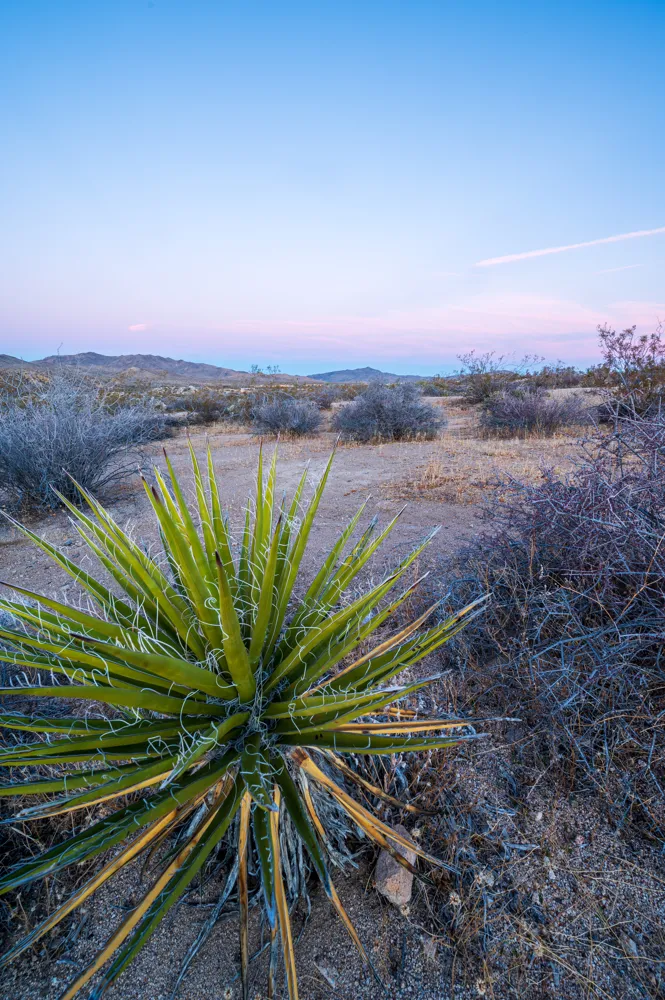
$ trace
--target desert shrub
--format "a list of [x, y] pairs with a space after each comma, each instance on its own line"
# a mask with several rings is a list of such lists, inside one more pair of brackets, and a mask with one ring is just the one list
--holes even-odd
[[208, 425], [221, 419], [224, 413], [224, 397], [219, 393], [207, 388], [202, 388], [196, 390], [183, 401], [183, 409], [189, 414], [188, 423], [193, 424]]
[[343, 398], [342, 392], [339, 386], [335, 385], [326, 385], [322, 387], [317, 387], [310, 391], [305, 390], [306, 394], [304, 398], [309, 398], [317, 405], [320, 410], [328, 410], [332, 409], [333, 404]]
[[660, 325], [650, 334], [637, 334], [636, 325], [618, 332], [608, 326], [598, 326], [599, 344], [603, 358], [602, 363], [589, 369], [583, 380], [584, 385], [606, 388], [610, 397], [619, 401], [632, 412], [644, 413], [661, 405], [665, 391], [665, 333]]
[[[38, 597], [36, 607], [1, 598], [0, 606], [24, 625], [3, 630], [12, 663], [39, 670], [46, 683], [1, 689], [1, 696], [72, 702], [73, 715], [58, 718], [4, 711], [0, 723], [10, 733], [31, 734], [0, 751], [0, 763], [10, 774], [0, 793], [21, 803], [13, 822], [24, 824], [64, 814], [68, 821], [62, 840], [46, 849], [31, 835], [26, 860], [1, 872], [0, 893], [21, 888], [75, 866], [79, 881], [73, 896], [60, 902], [3, 956], [3, 964], [24, 953], [131, 862], [151, 872], [151, 887], [132, 905], [97, 956], [62, 995], [81, 995], [99, 969], [94, 995], [101, 997], [126, 969], [172, 906], [185, 898], [220, 849], [230, 860], [222, 895], [204, 921], [185, 958], [176, 989], [188, 965], [228, 909], [239, 911], [242, 993], [248, 997], [249, 913], [255, 903], [264, 905], [266, 931], [275, 945], [280, 933], [289, 998], [299, 997], [289, 912], [304, 893], [306, 873], [315, 874], [365, 960], [370, 962], [330, 879], [342, 832], [358, 827], [371, 842], [396, 854], [405, 847], [434, 865], [440, 863], [407, 836], [391, 828], [342, 786], [387, 798], [344, 762], [355, 756], [430, 751], [474, 738], [466, 725], [441, 718], [391, 715], [390, 705], [422, 690], [436, 678], [418, 678], [396, 687], [395, 678], [441, 646], [472, 616], [469, 609], [419, 631], [422, 618], [386, 642], [378, 629], [404, 605], [414, 588], [413, 573], [431, 535], [376, 584], [341, 600], [388, 532], [356, 531], [363, 506], [342, 532], [306, 592], [298, 586], [302, 561], [333, 458], [305, 505], [306, 470], [289, 505], [275, 503], [275, 459], [266, 478], [260, 460], [255, 498], [248, 506], [243, 539], [237, 556], [220, 504], [219, 486], [208, 451], [205, 476], [192, 452], [197, 501], [190, 511], [171, 465], [148, 493], [164, 550], [162, 556], [148, 554], [90, 497], [91, 517], [72, 509], [91, 557], [114, 576], [114, 594], [91, 574], [64, 560], [58, 551], [26, 531], [90, 596], [90, 610]], [[45, 781], [34, 769], [58, 763], [64, 770]], [[106, 715], [85, 710], [87, 702], [110, 707]], [[80, 869], [105, 853], [97, 871]], [[274, 981], [277, 952], [272, 948], [270, 980]]]
[[444, 397], [450, 395], [451, 391], [450, 387], [444, 379], [436, 377], [428, 380], [424, 380], [418, 383], [423, 395], [433, 397]]
[[70, 500], [77, 501], [79, 496], [72, 478], [85, 488], [102, 494], [132, 473], [137, 464], [129, 461], [128, 453], [138, 445], [169, 435], [168, 419], [150, 403], [106, 408], [104, 394], [76, 373], [55, 372], [45, 387], [26, 396], [7, 395], [0, 399], [0, 491], [6, 505], [12, 507], [55, 508], [60, 502], [53, 488]]
[[578, 785], [599, 792], [617, 823], [641, 819], [661, 841], [665, 835], [665, 701], [664, 697], [665, 581], [665, 420], [638, 418], [621, 422], [613, 435], [595, 435], [583, 446], [575, 472], [563, 479], [545, 471], [541, 484], [504, 482], [488, 512], [490, 528], [455, 561], [454, 601], [463, 601], [490, 590], [494, 597], [491, 611], [448, 649], [448, 662], [462, 671], [468, 685], [466, 700], [499, 708], [522, 719], [527, 734], [520, 742], [524, 767], [547, 769]]
[[221, 415], [221, 420], [228, 423], [238, 425], [251, 425], [253, 410], [261, 398], [256, 391], [246, 392], [233, 391], [225, 394], [223, 400]]
[[581, 397], [575, 393], [563, 398], [549, 397], [547, 390], [530, 388], [526, 386], [502, 390], [485, 399], [480, 417], [480, 426], [490, 433], [506, 435], [533, 434], [552, 435], [563, 427], [589, 422]]
[[535, 355], [525, 355], [521, 360], [516, 362], [508, 355], [497, 355], [493, 350], [479, 354], [474, 349], [458, 356], [462, 368], [457, 372], [457, 384], [467, 403], [475, 404], [482, 403], [492, 395], [500, 391], [517, 378], [523, 377], [543, 359]]
[[573, 366], [568, 366], [559, 361], [553, 364], [543, 366], [541, 370], [526, 376], [526, 380], [529, 385], [538, 388], [572, 388], [580, 385], [584, 374]]
[[259, 433], [280, 434], [292, 436], [300, 436], [316, 433], [320, 425], [321, 419], [319, 408], [314, 401], [301, 399], [272, 397], [264, 399], [252, 409], [252, 421], [255, 431]]
[[339, 410], [333, 419], [333, 427], [340, 432], [344, 439], [357, 441], [430, 439], [435, 437], [443, 422], [443, 417], [429, 404], [423, 403], [419, 388], [407, 382], [390, 387], [374, 383], [353, 401]]

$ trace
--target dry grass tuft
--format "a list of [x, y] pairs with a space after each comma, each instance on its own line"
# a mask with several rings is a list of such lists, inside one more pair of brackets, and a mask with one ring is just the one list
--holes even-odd
[[570, 471], [574, 463], [571, 454], [577, 435], [574, 429], [543, 439], [535, 436], [504, 439], [486, 438], [478, 423], [476, 411], [470, 408], [447, 407], [451, 417], [448, 428], [438, 438], [426, 463], [417, 467], [407, 476], [386, 486], [387, 495], [392, 499], [416, 500], [420, 499], [441, 501], [458, 504], [478, 504], [496, 486], [499, 479], [513, 478], [534, 484], [542, 480], [542, 468], [549, 468], [557, 475]]

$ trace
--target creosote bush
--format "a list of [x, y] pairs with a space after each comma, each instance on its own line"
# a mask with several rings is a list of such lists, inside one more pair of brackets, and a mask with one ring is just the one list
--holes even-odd
[[395, 441], [434, 438], [445, 421], [433, 406], [422, 401], [420, 389], [412, 384], [404, 383], [389, 387], [375, 382], [347, 405], [338, 410], [333, 419], [333, 427], [341, 433], [342, 439], [361, 442], [378, 441]]
[[[244, 996], [248, 996], [249, 908], [256, 894], [262, 898], [271, 948], [268, 996], [274, 996], [279, 934], [289, 997], [296, 1000], [298, 990], [285, 870], [285, 845], [295, 840], [366, 963], [370, 961], [330, 879], [329, 868], [335, 853], [330, 807], [322, 808], [322, 797], [407, 868], [413, 868], [397, 849], [406, 846], [433, 865], [441, 863], [370, 812], [344, 788], [345, 779], [395, 806], [396, 801], [344, 763], [344, 754], [394, 754], [445, 747], [473, 737], [459, 732], [462, 720], [427, 718], [393, 706], [434, 679], [419, 677], [399, 686], [396, 677], [447, 642], [478, 610], [476, 602], [437, 624], [427, 625], [434, 608], [374, 645], [370, 639], [405, 603], [415, 587], [412, 571], [429, 538], [403, 559], [390, 575], [347, 601], [341, 599], [396, 523], [377, 533], [375, 520], [355, 538], [364, 506], [351, 519], [298, 600], [301, 563], [331, 465], [331, 459], [308, 504], [303, 503], [308, 478], [305, 470], [290, 505], [275, 506], [276, 452], [266, 478], [260, 453], [255, 502], [248, 505], [237, 555], [224, 514], [210, 452], [204, 477], [190, 444], [196, 500], [191, 511], [167, 457], [168, 481], [155, 469], [155, 485], [144, 484], [164, 548], [163, 561], [146, 553], [87, 491], [80, 489], [89, 514], [65, 501], [81, 535], [106, 571], [101, 581], [24, 526], [15, 525], [73, 579], [91, 600], [89, 610], [15, 587], [16, 598], [0, 600], [0, 607], [24, 626], [0, 628], [6, 660], [43, 678], [43, 683], [0, 689], [0, 697], [45, 698], [90, 705], [91, 711], [41, 717], [3, 711], [0, 722], [9, 732], [36, 733], [36, 741], [0, 751], [0, 765], [16, 772], [28, 768], [27, 779], [0, 785], [0, 795], [38, 797], [14, 816], [15, 824], [65, 814], [72, 822], [65, 840], [3, 872], [0, 893], [104, 855], [102, 865], [1, 959], [5, 963], [22, 954], [134, 859], [158, 860], [151, 887], [112, 932], [103, 949], [63, 992], [61, 1000], [70, 1000], [97, 976], [91, 995], [98, 1000], [129, 965], [223, 841], [237, 853], [220, 900], [189, 952], [193, 955], [235, 891], [240, 915], [240, 960]], [[62, 765], [62, 776], [40, 777], [36, 768]], [[90, 823], [86, 811], [103, 802], [104, 812]], [[410, 583], [396, 596], [387, 596], [408, 577]]]
[[589, 369], [585, 377], [584, 384], [607, 388], [610, 399], [617, 400], [629, 410], [644, 414], [662, 407], [665, 396], [665, 332], [661, 324], [649, 334], [638, 334], [636, 325], [618, 332], [606, 325], [598, 327], [599, 345], [603, 358], [602, 364]]
[[480, 424], [483, 429], [491, 433], [508, 436], [524, 434], [552, 435], [564, 427], [589, 423], [582, 399], [577, 393], [563, 398], [549, 397], [547, 390], [525, 386], [508, 389], [493, 394], [485, 400], [480, 416]]
[[7, 507], [54, 508], [61, 504], [60, 495], [75, 501], [80, 496], [72, 480], [97, 493], [107, 493], [135, 470], [136, 464], [127, 457], [137, 445], [169, 436], [168, 418], [149, 404], [107, 407], [105, 395], [77, 373], [55, 371], [45, 385], [37, 388], [26, 383], [22, 392], [5, 394], [0, 400], [0, 495]]
[[321, 417], [319, 408], [314, 401], [287, 397], [264, 398], [252, 411], [252, 422], [255, 430], [260, 433], [279, 434], [290, 436], [302, 436], [316, 433], [321, 423]]
[[492, 395], [506, 388], [509, 383], [524, 376], [538, 365], [543, 359], [536, 355], [525, 355], [518, 363], [508, 355], [497, 355], [493, 350], [478, 354], [474, 349], [466, 353], [458, 355], [458, 359], [461, 363], [461, 368], [456, 374], [459, 387], [467, 403], [474, 404], [482, 403]]

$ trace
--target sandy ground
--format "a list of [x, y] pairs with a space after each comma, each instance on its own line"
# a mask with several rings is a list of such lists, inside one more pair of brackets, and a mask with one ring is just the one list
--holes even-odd
[[[509, 745], [515, 735], [505, 730], [494, 734], [494, 744], [477, 757], [463, 753], [456, 762], [456, 777], [476, 810], [486, 810], [511, 828], [501, 836], [533, 845], [527, 850], [514, 849], [498, 860], [483, 892], [491, 901], [516, 888], [544, 910], [563, 934], [573, 920], [575, 944], [566, 944], [561, 961], [547, 956], [556, 939], [540, 937], [537, 922], [525, 918], [522, 943], [508, 942], [508, 952], [492, 970], [476, 963], [463, 968], [443, 945], [423, 890], [418, 888], [409, 914], [398, 913], [371, 886], [375, 855], [365, 850], [357, 873], [336, 877], [340, 894], [386, 985], [385, 993], [365, 972], [343, 928], [314, 886], [309, 919], [299, 910], [295, 922], [301, 1000], [388, 998], [439, 1000], [477, 996], [658, 997], [659, 981], [645, 957], [644, 975], [636, 976], [632, 965], [609, 964], [600, 944], [592, 960], [581, 959], [598, 912], [627, 905], [643, 915], [643, 933], [653, 939], [664, 902], [665, 872], [654, 848], [626, 841], [619, 843], [605, 824], [600, 811], [575, 801], [562, 802], [542, 784], [530, 791], [528, 806], [520, 820], [506, 819], [513, 805], [503, 776], [510, 760]], [[420, 568], [434, 566], [438, 556], [453, 552], [480, 530], [477, 501], [498, 470], [514, 469], [536, 475], [539, 463], [567, 465], [571, 438], [545, 442], [480, 442], [470, 433], [468, 415], [454, 409], [448, 431], [434, 442], [339, 448], [304, 568], [308, 574], [367, 495], [366, 519], [377, 513], [383, 524], [408, 502], [375, 570], [378, 574], [438, 524], [442, 526]], [[77, 939], [58, 960], [39, 950], [1, 974], [0, 996], [9, 1000], [57, 1000], [65, 985], [101, 945], [139, 890], [138, 873], [130, 870], [86, 906]], [[130, 970], [108, 994], [109, 1000], [167, 1000], [171, 995], [180, 963], [220, 888], [215, 878], [190, 903], [174, 908]], [[181, 1000], [227, 1000], [240, 997], [237, 929], [232, 917], [218, 925], [177, 992]], [[232, 523], [238, 524], [255, 468], [258, 444], [249, 434], [212, 429], [210, 441]], [[68, 596], [68, 583], [47, 558], [10, 528], [0, 530], [0, 578], [62, 598]], [[279, 490], [292, 491], [306, 461], [316, 479], [328, 456], [334, 438], [328, 432], [315, 439], [280, 445]], [[138, 482], [131, 482], [113, 508], [117, 520], [132, 523], [135, 536], [150, 544], [156, 540], [149, 507]], [[59, 512], [31, 525], [76, 560], [84, 551], [66, 516]], [[182, 437], [166, 443], [177, 470], [184, 475], [188, 464], [186, 440]], [[255, 961], [251, 997], [264, 998], [265, 960]], [[587, 873], [606, 871], [613, 870], [613, 901], [602, 900], [607, 885]], [[622, 929], [620, 939], [628, 959], [643, 946]], [[425, 831], [431, 845], [444, 835], [444, 828], [433, 818]], [[15, 909], [15, 929], [32, 920], [18, 905]], [[191, 436], [197, 450], [203, 450], [205, 434], [198, 432]], [[534, 975], [520, 979], [519, 970], [535, 964]], [[458, 920], [455, 910], [443, 907], [443, 919]], [[476, 473], [479, 481], [470, 491], [462, 487]], [[431, 940], [440, 942], [435, 955], [424, 947]], [[253, 928], [253, 946], [259, 946], [259, 926]], [[586, 903], [579, 904], [581, 872]], [[158, 447], [151, 455], [163, 465]], [[514, 986], [529, 979], [529, 990]], [[440, 470], [433, 487], [432, 468]]]

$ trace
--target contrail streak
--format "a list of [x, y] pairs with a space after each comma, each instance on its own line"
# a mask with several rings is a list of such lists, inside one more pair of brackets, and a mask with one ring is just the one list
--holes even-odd
[[532, 258], [583, 248], [665, 233], [665, 226], [648, 230], [637, 231], [569, 245], [547, 248], [487, 259], [478, 262], [473, 266], [480, 267], [487, 267]]

